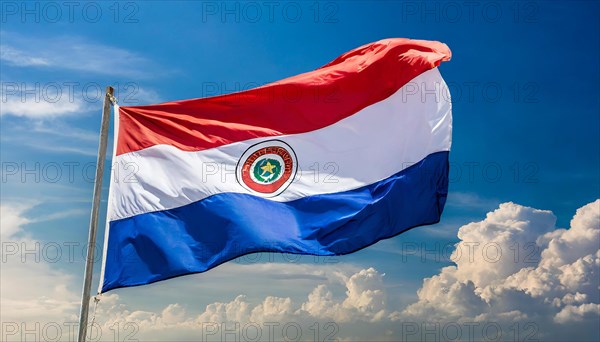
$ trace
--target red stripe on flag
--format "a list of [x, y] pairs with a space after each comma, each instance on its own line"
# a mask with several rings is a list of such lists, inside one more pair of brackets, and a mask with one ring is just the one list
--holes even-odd
[[213, 97], [171, 102], [148, 106], [120, 107], [120, 122], [117, 155], [139, 150], [159, 144], [171, 145], [183, 151], [198, 151], [253, 138], [301, 133], [323, 128], [349, 116], [370, 105], [384, 100], [418, 75], [450, 59], [451, 53], [445, 43], [397, 38], [383, 40], [363, 46], [346, 53], [319, 69], [246, 91]]

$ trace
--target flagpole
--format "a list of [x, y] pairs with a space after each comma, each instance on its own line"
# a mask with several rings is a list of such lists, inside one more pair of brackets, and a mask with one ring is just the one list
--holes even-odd
[[89, 226], [89, 232], [83, 289], [82, 293], [81, 306], [79, 325], [78, 342], [84, 342], [86, 338], [90, 297], [94, 260], [99, 210], [103, 177], [104, 167], [106, 156], [108, 134], [110, 118], [111, 105], [114, 100], [114, 90], [111, 86], [107, 86], [103, 104], [100, 134], [95, 178], [92, 207]]

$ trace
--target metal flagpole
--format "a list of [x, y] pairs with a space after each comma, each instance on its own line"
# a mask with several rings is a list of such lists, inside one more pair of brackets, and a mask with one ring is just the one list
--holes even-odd
[[110, 118], [111, 103], [114, 101], [114, 90], [111, 86], [107, 86], [103, 106], [96, 171], [94, 187], [92, 209], [90, 218], [87, 257], [86, 260], [84, 281], [82, 294], [78, 339], [79, 342], [84, 342], [86, 338], [91, 286], [94, 262], [94, 256], [96, 241], [96, 237], [103, 176], [107, 145], [108, 133]]

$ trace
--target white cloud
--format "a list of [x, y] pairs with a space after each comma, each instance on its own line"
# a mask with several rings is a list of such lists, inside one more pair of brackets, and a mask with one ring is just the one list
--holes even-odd
[[[4, 329], [6, 325], [18, 325], [19, 329], [24, 324], [30, 328], [37, 324], [59, 323], [77, 320], [77, 310], [80, 296], [71, 290], [70, 286], [74, 280], [72, 275], [56, 269], [41, 256], [39, 242], [33, 239], [24, 231], [23, 226], [34, 221], [26, 217], [25, 212], [31, 208], [32, 204], [15, 204], [11, 205], [1, 204], [0, 209], [0, 224], [2, 243], [2, 276], [0, 280], [1, 315]], [[18, 340], [21, 335], [11, 336]]]
[[45, 112], [46, 106], [33, 106], [25, 111], [19, 112], [17, 108], [9, 107], [5, 108], [4, 103], [0, 109], [0, 115], [13, 115], [21, 117], [25, 117], [32, 120], [19, 120], [5, 121], [1, 123], [7, 127], [1, 138], [2, 142], [16, 145], [46, 152], [51, 152], [61, 154], [73, 154], [96, 157], [97, 155], [97, 146], [99, 137], [99, 133], [79, 128], [67, 123], [66, 118], [57, 118], [60, 116], [67, 116], [71, 113], [64, 112], [60, 112], [59, 108], [54, 108], [54, 111]]
[[20, 96], [6, 96], [2, 93], [2, 102], [0, 105], [0, 116], [10, 115], [20, 117], [25, 117], [35, 119], [49, 118], [87, 112], [91, 109], [86, 102], [77, 98], [69, 99], [69, 96], [60, 96], [55, 102], [51, 102], [41, 99], [28, 99], [24, 101]]
[[36, 121], [32, 123], [32, 125], [22, 129], [26, 129], [32, 132], [51, 135], [55, 136], [66, 137], [72, 141], [74, 140], [78, 141], [87, 142], [97, 143], [99, 138], [99, 133], [97, 132], [82, 129], [60, 122], [55, 122], [50, 126], [45, 122]]
[[[444, 267], [439, 274], [424, 280], [423, 286], [418, 292], [419, 300], [394, 316], [395, 319], [446, 322], [461, 322], [482, 320], [507, 323], [506, 330], [514, 322], [534, 322], [539, 329], [540, 337], [551, 340], [566, 338], [570, 333], [572, 338], [593, 339], [598, 336], [598, 322], [600, 318], [599, 296], [600, 238], [600, 199], [579, 209], [571, 222], [571, 229], [554, 229], [555, 219], [551, 212], [526, 207], [506, 202], [480, 222], [474, 222], [461, 227], [458, 235], [461, 240], [453, 256], [457, 266]], [[552, 323], [566, 324], [570, 322], [580, 322], [577, 328], [564, 325], [556, 326]], [[471, 245], [469, 256], [465, 255]]]
[[4, 45], [0, 45], [0, 59], [7, 62], [12, 65], [24, 67], [27, 66], [46, 66], [51, 63], [43, 58], [31, 56], [17, 49]]
[[568, 305], [563, 308], [554, 318], [555, 322], [562, 324], [577, 321], [583, 321], [584, 317], [588, 317], [597, 322], [597, 317], [600, 311], [600, 304], [591, 303], [587, 303], [579, 306]]
[[326, 285], [319, 285], [310, 293], [306, 302], [302, 304], [301, 310], [307, 312], [310, 316], [322, 319], [332, 319], [338, 322], [348, 322], [356, 320], [373, 321], [377, 321], [384, 317], [386, 308], [386, 296], [383, 286], [383, 275], [379, 274], [375, 269], [371, 268], [361, 270], [345, 280], [346, 293], [346, 297], [342, 302], [337, 302], [333, 299], [333, 295]]
[[[49, 90], [38, 84], [33, 84], [10, 82], [12, 87], [4, 86], [0, 90], [0, 116], [12, 116], [33, 119], [36, 131], [46, 131], [38, 123], [43, 120], [46, 125], [50, 119], [93, 113], [101, 113], [103, 93], [96, 96], [91, 96], [82, 90], [76, 89], [72, 90], [62, 87], [58, 82], [48, 83], [56, 86]], [[157, 92], [151, 89], [139, 87], [136, 83], [122, 89], [120, 94], [116, 94], [120, 105], [128, 106], [143, 105], [162, 102], [161, 98]], [[60, 131], [62, 133], [88, 139], [90, 133], [75, 128], [75, 131], [69, 130]]]
[[[55, 36], [46, 38], [26, 36], [12, 32], [2, 31], [0, 37], [3, 43], [1, 47], [0, 60], [13, 67], [25, 67], [48, 68], [122, 77], [132, 79], [153, 77], [157, 75], [153, 70], [157, 68], [150, 60], [134, 52], [121, 48], [94, 42], [84, 38], [73, 35]], [[162, 68], [162, 74], [167, 72]]]
[[[189, 314], [184, 305], [177, 303], [169, 305], [157, 312], [138, 310], [131, 311], [128, 307], [118, 304], [120, 300], [119, 295], [110, 293], [103, 295], [98, 310], [97, 321], [104, 330], [113, 326], [127, 322], [137, 327], [139, 334], [134, 337], [144, 340], [159, 340], [176, 335], [178, 339], [189, 338], [199, 339], [203, 335], [210, 335], [208, 339], [221, 340], [223, 329], [232, 329], [241, 335], [250, 326], [266, 331], [270, 324], [277, 324], [279, 330], [286, 324], [297, 325], [307, 336], [316, 323], [321, 324], [333, 322], [330, 329], [338, 329], [338, 324], [354, 324], [358, 322], [369, 323], [387, 321], [385, 291], [383, 287], [382, 274], [370, 267], [348, 275], [342, 273], [328, 272], [326, 284], [320, 284], [311, 291], [304, 301], [296, 302], [289, 297], [266, 296], [262, 301], [254, 302], [244, 295], [239, 295], [229, 302], [215, 302], [207, 305], [199, 315]], [[327, 285], [332, 283], [342, 285], [346, 289], [345, 296], [334, 295]], [[271, 264], [270, 268], [286, 269], [295, 268], [284, 264]], [[218, 334], [208, 334], [207, 327], [217, 327]], [[256, 265], [240, 267], [250, 270]], [[265, 334], [261, 340], [269, 340]], [[286, 333], [275, 330], [280, 335]]]

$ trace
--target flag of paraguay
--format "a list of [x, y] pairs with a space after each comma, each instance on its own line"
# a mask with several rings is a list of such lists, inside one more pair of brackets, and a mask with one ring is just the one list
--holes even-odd
[[448, 184], [448, 155], [451, 144], [452, 117], [449, 92], [437, 68], [441, 61], [449, 61], [451, 53], [447, 46], [439, 42], [404, 39], [386, 39], [354, 49], [319, 69], [247, 91], [220, 96], [133, 107], [115, 107], [115, 142], [100, 292], [122, 287], [146, 284], [182, 275], [205, 271], [244, 254], [256, 252], [277, 252], [322, 255], [339, 255], [353, 252], [417, 226], [438, 223], [446, 200]]

